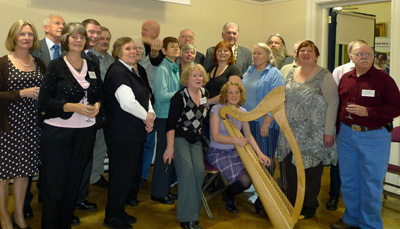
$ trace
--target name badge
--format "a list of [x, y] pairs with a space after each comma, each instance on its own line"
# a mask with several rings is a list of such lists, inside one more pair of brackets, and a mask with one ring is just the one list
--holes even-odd
[[200, 104], [203, 105], [201, 104], [206, 104], [207, 102], [207, 98], [204, 97], [200, 99]]
[[88, 71], [88, 72], [90, 79], [97, 79], [95, 72], [91, 71]]
[[362, 92], [362, 96], [365, 97], [375, 97], [375, 90], [369, 90], [363, 89]]

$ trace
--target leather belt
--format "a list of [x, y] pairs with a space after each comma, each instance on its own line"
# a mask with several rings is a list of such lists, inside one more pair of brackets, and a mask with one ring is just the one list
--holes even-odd
[[376, 127], [366, 127], [353, 124], [351, 125], [344, 123], [351, 128], [353, 129], [351, 130], [358, 132], [362, 131], [364, 132], [369, 131], [382, 129], [382, 126]]

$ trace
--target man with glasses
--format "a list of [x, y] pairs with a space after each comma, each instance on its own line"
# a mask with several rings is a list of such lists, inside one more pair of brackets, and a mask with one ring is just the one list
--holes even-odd
[[373, 67], [373, 49], [364, 43], [357, 43], [352, 47], [351, 58], [356, 68], [343, 75], [338, 86], [340, 98], [339, 116], [341, 121], [338, 139], [338, 159], [339, 163], [342, 195], [346, 208], [342, 219], [332, 224], [330, 228], [351, 228], [355, 227], [368, 228], [384, 228], [381, 214], [382, 202], [383, 180], [385, 176], [389, 160], [390, 152], [392, 122], [394, 118], [400, 115], [400, 92], [394, 80], [387, 74]]
[[[227, 42], [231, 45], [232, 49], [233, 56], [235, 61], [235, 65], [240, 69], [242, 76], [246, 70], [253, 64], [252, 54], [250, 50], [237, 44], [237, 41], [239, 37], [239, 28], [237, 24], [233, 22], [227, 22], [223, 27], [222, 36], [223, 40]], [[206, 54], [206, 58], [204, 64], [205, 69], [208, 70], [212, 65], [212, 56], [215, 46], [208, 48]]]
[[[180, 32], [180, 36], [178, 38], [180, 46], [181, 49], [183, 45], [187, 43], [194, 45], [194, 39], [195, 35], [194, 32], [187, 28], [188, 29], [185, 29]], [[196, 57], [195, 55], [194, 63], [198, 63], [199, 64], [204, 65], [204, 61], [205, 59], [204, 54], [198, 51], [196, 51]]]

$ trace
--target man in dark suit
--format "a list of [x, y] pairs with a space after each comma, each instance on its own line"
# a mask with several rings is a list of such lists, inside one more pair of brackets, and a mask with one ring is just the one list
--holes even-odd
[[[227, 22], [223, 27], [222, 36], [223, 40], [227, 42], [232, 46], [232, 50], [234, 57], [235, 61], [235, 65], [241, 70], [241, 74], [244, 74], [248, 67], [253, 64], [252, 55], [250, 50], [237, 44], [237, 41], [239, 37], [239, 28], [237, 24], [233, 22]], [[204, 64], [205, 69], [208, 70], [212, 65], [212, 56], [215, 46], [208, 48], [206, 54], [206, 58]]]
[[[39, 58], [44, 62], [47, 68], [50, 61], [59, 57], [62, 51], [60, 43], [61, 34], [66, 22], [64, 20], [60, 15], [51, 14], [45, 18], [44, 22], [45, 38], [39, 41], [37, 49], [33, 50], [31, 53], [34, 57]], [[32, 183], [32, 177], [30, 177], [28, 185], [25, 199], [23, 212], [25, 218], [33, 218], [33, 212], [30, 204], [33, 198], [33, 196], [30, 191]], [[38, 201], [42, 202], [40, 187], [40, 179], [37, 180], [37, 186], [39, 190], [39, 194]]]
[[[90, 39], [89, 43], [89, 47], [82, 52], [81, 56], [87, 60], [91, 61], [95, 66], [100, 69], [100, 64], [99, 59], [96, 55], [91, 52], [91, 49], [99, 43], [101, 34], [101, 26], [99, 22], [93, 19], [86, 19], [80, 23], [86, 28], [87, 35]], [[89, 182], [92, 168], [93, 158], [93, 154], [92, 154], [84, 170], [84, 173], [80, 185], [75, 206], [77, 210], [78, 209], [85, 211], [95, 211], [97, 208], [97, 204], [87, 201], [86, 198], [88, 197], [89, 187]], [[99, 118], [96, 118], [96, 122], [98, 122]]]
[[[187, 28], [180, 32], [180, 36], [178, 38], [180, 44], [180, 48], [181, 46], [187, 43], [194, 44], [195, 36], [194, 32]], [[194, 62], [199, 64], [204, 65], [205, 58], [204, 54], [198, 51], [197, 50], [196, 55]]]

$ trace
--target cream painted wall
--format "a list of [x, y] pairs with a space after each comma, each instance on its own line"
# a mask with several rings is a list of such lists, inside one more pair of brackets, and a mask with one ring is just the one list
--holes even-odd
[[266, 42], [266, 39], [273, 33], [278, 33], [284, 38], [288, 52], [289, 54], [293, 55], [293, 45], [298, 41], [306, 39], [306, 6], [307, 0], [290, 0], [288, 1], [270, 4], [266, 4], [262, 6], [261, 27], [261, 38], [262, 42]]
[[386, 23], [386, 33], [387, 37], [390, 37], [391, 17], [391, 2], [382, 2], [384, 3], [367, 4], [361, 5], [357, 5], [354, 7], [359, 8], [354, 10], [354, 11], [364, 13], [376, 15], [376, 23]]
[[11, 24], [20, 19], [28, 19], [32, 21], [37, 28], [40, 40], [44, 37], [43, 20], [49, 13], [57, 13], [63, 16], [66, 22], [79, 21], [88, 18], [93, 18], [99, 21], [103, 25], [109, 28], [113, 36], [112, 41], [121, 36], [131, 36], [140, 35], [141, 27], [142, 22], [148, 19], [154, 19], [160, 22], [161, 26], [161, 32], [160, 37], [171, 36], [178, 36], [181, 30], [188, 27], [195, 31], [196, 35], [196, 39], [195, 43], [200, 51], [203, 52], [209, 47], [214, 45], [223, 39], [221, 37], [222, 26], [229, 21], [234, 21], [238, 23], [240, 27], [240, 33], [239, 44], [251, 49], [255, 43], [266, 40], [264, 38], [260, 40], [261, 36], [261, 18], [263, 7], [256, 4], [246, 3], [233, 0], [192, 0], [192, 6], [160, 2], [149, 0], [70, 0], [63, 1], [44, 0], [0, 0], [0, 12], [1, 18], [0, 31], [2, 31], [0, 38], [0, 55], [6, 54], [7, 52], [4, 46], [4, 41]]

